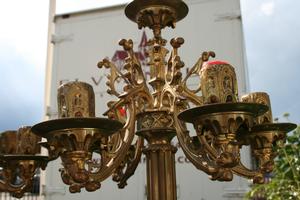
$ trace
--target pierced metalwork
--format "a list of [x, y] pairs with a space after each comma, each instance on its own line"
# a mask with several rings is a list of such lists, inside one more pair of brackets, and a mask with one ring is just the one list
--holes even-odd
[[[271, 172], [273, 168], [273, 161], [276, 155], [273, 150], [277, 141], [284, 141], [285, 134], [295, 128], [296, 124], [286, 123], [273, 124], [269, 96], [265, 93], [251, 93], [239, 100], [236, 74], [233, 66], [223, 61], [208, 61], [216, 55], [211, 51], [204, 52], [184, 77], [182, 71], [184, 64], [179, 55], [179, 49], [184, 43], [184, 39], [179, 37], [171, 39], [171, 52], [166, 47], [167, 41], [161, 37], [161, 30], [166, 27], [175, 27], [175, 23], [185, 17], [188, 11], [186, 4], [180, 0], [147, 0], [135, 0], [126, 7], [125, 12], [128, 18], [137, 23], [139, 28], [147, 27], [153, 30], [154, 37], [147, 42], [148, 67], [150, 68], [150, 80], [146, 79], [142, 66], [134, 51], [133, 40], [123, 38], [119, 43], [128, 54], [124, 66], [120, 69], [107, 59], [100, 61], [97, 67], [109, 70], [107, 85], [109, 94], [115, 96], [116, 100], [107, 103], [108, 109], [104, 114], [108, 119], [95, 117], [95, 99], [92, 87], [86, 83], [75, 81], [60, 86], [58, 90], [58, 104], [59, 118], [37, 124], [30, 129], [37, 135], [48, 140], [38, 144], [48, 149], [49, 158], [32, 156], [23, 157], [9, 156], [17, 152], [24, 154], [36, 154], [39, 149], [35, 145], [40, 139], [24, 131], [18, 136], [12, 131], [4, 133], [0, 138], [0, 145], [2, 174], [6, 182], [0, 182], [0, 190], [11, 192], [20, 198], [27, 191], [36, 168], [45, 166], [46, 161], [61, 158], [63, 166], [60, 170], [63, 182], [68, 185], [71, 193], [80, 192], [82, 187], [91, 192], [100, 188], [102, 182], [110, 176], [118, 183], [119, 188], [124, 188], [138, 166], [142, 153], [146, 154], [147, 172], [147, 192], [148, 200], [176, 200], [175, 154], [177, 150], [170, 141], [176, 136], [186, 156], [196, 168], [208, 174], [212, 180], [231, 181], [234, 174], [252, 179], [256, 183], [263, 183], [265, 173]], [[243, 145], [250, 145], [254, 156], [259, 160], [257, 169], [249, 169], [241, 163], [240, 152]], [[10, 169], [19, 168], [20, 177], [24, 180], [24, 184], [17, 187], [11, 185], [16, 172]], [[196, 75], [200, 80], [196, 88], [190, 89], [187, 82]], [[186, 123], [193, 123], [197, 136], [190, 136]], [[123, 91], [117, 91], [118, 83], [124, 83]], [[144, 139], [148, 144], [144, 146]]]
[[48, 157], [39, 155], [40, 153], [40, 147], [37, 143], [42, 139], [31, 132], [31, 127], [22, 127], [17, 131], [8, 131], [1, 133], [0, 140], [0, 172], [1, 176], [0, 181], [0, 192], [7, 192], [11, 193], [14, 197], [21, 198], [26, 192], [30, 192], [32, 188], [33, 180], [34, 176], [39, 168], [45, 169], [48, 161]]

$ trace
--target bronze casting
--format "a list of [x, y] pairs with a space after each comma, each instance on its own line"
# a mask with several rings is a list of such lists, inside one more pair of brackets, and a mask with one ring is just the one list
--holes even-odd
[[[172, 139], [176, 136], [186, 156], [196, 168], [208, 174], [212, 180], [231, 181], [234, 174], [252, 179], [256, 183], [263, 183], [265, 174], [272, 171], [276, 154], [273, 149], [277, 147], [276, 141], [284, 141], [286, 133], [294, 129], [297, 125], [289, 123], [273, 123], [269, 98], [266, 93], [252, 93], [239, 100], [236, 74], [233, 66], [223, 61], [208, 61], [210, 57], [215, 57], [215, 52], [204, 52], [185, 77], [181, 72], [184, 64], [179, 55], [179, 49], [184, 43], [184, 38], [173, 38], [170, 42], [172, 49], [168, 58], [167, 41], [162, 38], [161, 32], [164, 27], [175, 27], [175, 23], [187, 16], [188, 8], [182, 0], [134, 0], [125, 9], [126, 16], [137, 24], [139, 28], [147, 27], [153, 30], [154, 37], [148, 41], [148, 49], [150, 73], [150, 79], [147, 80], [139, 60], [134, 53], [132, 39], [122, 39], [119, 43], [129, 55], [122, 69], [118, 69], [110, 60], [104, 59], [97, 64], [99, 68], [106, 67], [110, 72], [107, 83], [108, 93], [117, 97], [115, 101], [108, 102], [108, 110], [104, 113], [109, 119], [95, 117], [95, 99], [92, 87], [86, 83], [75, 81], [60, 86], [58, 90], [58, 103], [59, 119], [50, 120], [34, 125], [30, 131], [48, 140], [39, 144], [48, 150], [49, 158], [33, 156], [39, 151], [36, 146], [37, 138], [26, 132], [26, 144], [21, 143], [13, 131], [3, 133], [0, 139], [1, 162], [3, 181], [0, 185], [1, 190], [11, 192], [20, 198], [28, 189], [35, 169], [60, 156], [63, 166], [60, 170], [63, 182], [68, 185], [71, 193], [80, 192], [83, 187], [88, 191], [94, 191], [100, 188], [102, 182], [110, 176], [118, 183], [119, 188], [125, 188], [127, 181], [134, 173], [143, 152], [146, 156], [147, 176], [147, 200], [177, 200], [175, 159], [176, 147], [171, 144]], [[249, 169], [241, 163], [240, 152], [243, 145], [250, 145], [258, 163], [258, 169]], [[16, 187], [10, 185], [15, 174], [10, 166], [17, 166], [21, 169], [18, 175], [24, 180], [24, 184]], [[201, 78], [196, 89], [189, 88], [187, 82], [193, 75]], [[190, 136], [185, 122], [193, 123], [197, 136]], [[122, 92], [116, 89], [121, 78], [125, 84]], [[27, 155], [24, 157], [12, 157], [16, 152]], [[119, 109], [127, 111], [121, 115]], [[144, 139], [148, 142], [144, 146]]]
[[31, 127], [22, 127], [17, 131], [8, 131], [1, 133], [0, 138], [0, 167], [2, 168], [0, 171], [1, 176], [0, 181], [0, 192], [10, 192], [14, 197], [21, 198], [25, 192], [29, 192], [31, 190], [34, 176], [39, 168], [45, 169], [48, 161], [48, 157], [40, 155], [40, 147], [37, 143], [42, 139], [31, 132]]

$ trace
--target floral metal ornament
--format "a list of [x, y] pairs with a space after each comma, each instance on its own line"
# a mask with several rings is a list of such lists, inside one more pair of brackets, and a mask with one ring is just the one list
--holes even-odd
[[31, 192], [34, 177], [38, 169], [45, 169], [48, 161], [48, 157], [40, 155], [40, 147], [37, 143], [42, 139], [31, 132], [31, 127], [22, 127], [17, 131], [8, 131], [1, 133], [0, 140], [0, 165], [1, 169], [0, 171], [1, 175], [0, 182], [0, 192], [7, 192], [11, 193], [15, 197], [20, 198], [27, 192]]
[[[137, 24], [139, 28], [150, 28], [153, 32], [153, 37], [147, 41], [146, 51], [150, 78], [146, 77], [141, 61], [135, 52], [132, 39], [123, 39], [118, 43], [128, 55], [122, 67], [118, 67], [110, 60], [104, 59], [98, 63], [98, 67], [109, 71], [107, 78], [108, 94], [115, 96], [115, 100], [107, 103], [108, 108], [104, 115], [109, 118], [95, 118], [95, 97], [92, 87], [86, 83], [75, 81], [60, 86], [58, 90], [58, 103], [59, 119], [50, 120], [34, 125], [30, 130], [40, 137], [47, 139], [39, 144], [48, 149], [49, 161], [56, 159], [60, 157], [62, 161], [61, 176], [64, 183], [68, 185], [71, 193], [80, 192], [82, 187], [91, 192], [99, 189], [103, 181], [111, 176], [118, 184], [119, 188], [124, 188], [138, 166], [142, 153], [146, 155], [147, 181], [147, 200], [177, 200], [175, 157], [177, 149], [171, 142], [175, 136], [187, 158], [196, 168], [208, 174], [212, 180], [223, 181], [231, 181], [234, 174], [252, 179], [256, 183], [263, 183], [264, 175], [272, 171], [275, 155], [273, 148], [277, 147], [276, 142], [284, 140], [286, 133], [294, 129], [297, 125], [289, 123], [273, 123], [269, 99], [266, 93], [252, 93], [239, 100], [236, 74], [233, 66], [226, 62], [208, 60], [215, 57], [215, 53], [211, 51], [204, 52], [184, 77], [182, 71], [185, 65], [179, 54], [180, 47], [184, 44], [184, 38], [178, 37], [170, 40], [171, 50], [167, 50], [167, 40], [163, 39], [161, 32], [163, 28], [170, 27], [175, 28], [175, 23], [187, 16], [188, 8], [182, 0], [134, 0], [125, 9], [126, 16]], [[12, 154], [20, 147], [23, 153], [34, 153], [35, 149], [22, 144], [15, 146], [10, 142], [5, 149], [0, 149], [1, 153], [6, 155], [1, 157], [1, 166], [8, 170], [15, 162], [19, 163], [25, 159], [19, 158], [9, 160], [7, 154]], [[251, 169], [245, 167], [241, 161], [240, 149], [246, 145], [250, 145], [258, 162], [258, 169]], [[30, 182], [34, 169], [41, 165], [40, 159], [32, 159], [37, 165], [22, 164], [23, 180]], [[13, 172], [5, 171], [8, 182], [1, 185], [4, 191], [16, 192], [10, 186]], [[199, 81], [196, 88], [190, 88], [188, 82], [193, 77], [198, 77]], [[185, 123], [192, 123], [197, 136], [191, 136]], [[10, 138], [16, 138], [12, 132], [2, 135], [4, 141]], [[19, 198], [26, 189], [17, 190]], [[30, 144], [36, 142], [36, 138], [30, 138]], [[119, 84], [123, 84], [122, 90], [118, 91]], [[6, 144], [0, 140], [0, 144]]]

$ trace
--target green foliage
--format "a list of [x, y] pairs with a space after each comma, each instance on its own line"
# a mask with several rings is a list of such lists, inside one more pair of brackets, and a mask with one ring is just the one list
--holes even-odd
[[246, 199], [256, 199], [279, 200], [300, 200], [300, 126], [298, 126], [296, 130], [291, 134], [288, 135], [286, 145], [278, 149], [278, 156], [275, 161], [275, 165], [274, 176], [270, 182], [266, 184], [260, 185], [254, 185], [250, 191], [246, 194]]

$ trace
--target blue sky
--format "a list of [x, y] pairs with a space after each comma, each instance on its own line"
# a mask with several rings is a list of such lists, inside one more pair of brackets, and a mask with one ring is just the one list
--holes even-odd
[[300, 56], [300, 21], [298, 20], [299, 14], [300, 1], [288, 0], [241, 0], [247, 56], [251, 91], [265, 91], [270, 94], [271, 99], [272, 109], [274, 117], [281, 117], [284, 112], [290, 113], [290, 120], [296, 123], [300, 123], [300, 78], [299, 80], [300, 70], [298, 60]]
[[[28, 125], [36, 123], [42, 120], [43, 114], [45, 64], [46, 60], [47, 27], [48, 19], [48, 0], [9, 0], [1, 3], [0, 12], [0, 21], [1, 25], [0, 38], [0, 72], [1, 76], [0, 81], [1, 87], [0, 92], [1, 96], [0, 101], [0, 130], [15, 129], [22, 125]], [[280, 117], [283, 113], [288, 112], [291, 114], [290, 120], [296, 123], [300, 123], [300, 83], [299, 79], [300, 71], [298, 60], [300, 57], [300, 26], [299, 13], [300, 1], [290, 0], [241, 0], [245, 39], [249, 73], [251, 91], [264, 91], [268, 92], [271, 98], [273, 113], [274, 117]], [[60, 13], [83, 9], [110, 5], [125, 1], [121, 0], [102, 1], [98, 0], [57, 0], [57, 12]]]

